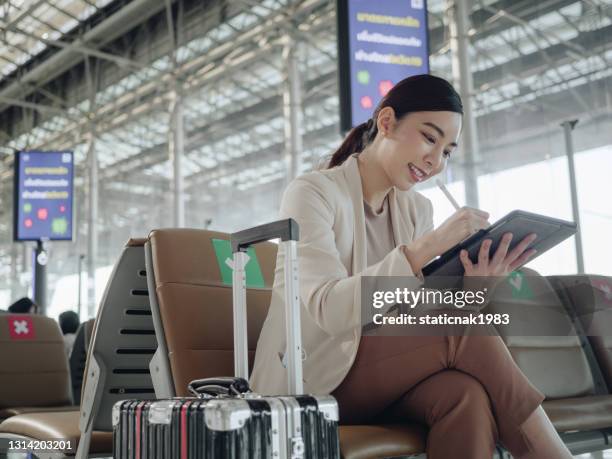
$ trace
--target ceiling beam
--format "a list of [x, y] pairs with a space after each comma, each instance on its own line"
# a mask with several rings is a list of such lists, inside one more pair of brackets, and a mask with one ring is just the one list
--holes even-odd
[[[83, 34], [82, 44], [99, 48], [127, 32], [131, 28], [155, 14], [164, 8], [163, 2], [152, 0], [134, 0], [125, 5], [110, 16]], [[0, 91], [0, 98], [15, 98], [24, 97], [32, 92], [36, 86], [40, 86], [50, 81], [83, 60], [83, 54], [70, 46], [60, 50], [22, 76], [4, 86]], [[0, 103], [0, 111], [6, 109], [8, 105]]]

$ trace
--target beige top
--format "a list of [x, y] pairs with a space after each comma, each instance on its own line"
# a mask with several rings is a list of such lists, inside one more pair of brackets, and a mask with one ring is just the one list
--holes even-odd
[[389, 210], [388, 196], [384, 199], [382, 210], [378, 213], [364, 200], [364, 210], [367, 244], [367, 267], [379, 262], [390, 252], [396, 247]]

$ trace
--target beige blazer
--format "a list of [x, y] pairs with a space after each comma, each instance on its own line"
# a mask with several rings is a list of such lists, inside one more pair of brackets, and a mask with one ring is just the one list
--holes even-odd
[[[400, 246], [433, 229], [432, 206], [429, 200], [412, 189], [406, 192], [393, 188], [389, 195], [390, 212], [394, 236], [398, 246], [379, 262], [368, 268], [362, 183], [355, 154], [344, 163], [336, 168], [308, 173], [295, 179], [287, 188], [281, 201], [280, 218], [294, 218], [300, 226], [300, 238], [297, 247], [300, 286], [304, 389], [306, 393], [329, 394], [340, 384], [353, 364], [361, 336], [360, 288], [362, 276], [415, 276]], [[278, 253], [270, 308], [258, 342], [251, 382], [254, 391], [265, 394], [287, 394], [287, 375], [282, 359], [286, 349], [284, 295], [284, 254], [282, 248]]]

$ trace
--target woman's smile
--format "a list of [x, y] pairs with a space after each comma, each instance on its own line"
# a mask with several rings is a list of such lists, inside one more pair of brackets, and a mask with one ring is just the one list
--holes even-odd
[[412, 163], [409, 163], [408, 166], [412, 180], [415, 182], [419, 182], [425, 180], [428, 176], [429, 175]]

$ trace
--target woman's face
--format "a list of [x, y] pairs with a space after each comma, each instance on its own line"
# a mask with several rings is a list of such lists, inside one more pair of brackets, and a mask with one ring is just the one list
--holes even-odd
[[446, 111], [426, 111], [409, 113], [398, 122], [391, 107], [386, 107], [380, 111], [377, 121], [378, 125], [378, 134], [381, 138], [379, 146], [379, 160], [392, 185], [404, 191], [409, 189], [415, 184], [429, 179], [443, 170], [449, 158], [453, 153], [457, 146], [462, 124], [462, 115], [454, 112]]

